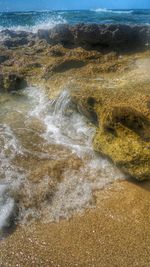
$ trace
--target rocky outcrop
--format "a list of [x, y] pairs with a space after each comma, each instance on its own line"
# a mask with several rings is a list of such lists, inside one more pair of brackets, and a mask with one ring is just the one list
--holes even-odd
[[136, 26], [122, 25], [118, 24], [118, 25], [112, 24], [108, 25], [92, 24], [80, 24], [72, 26], [65, 24], [59, 24], [49, 30], [42, 29], [36, 34], [30, 33], [32, 32], [18, 31], [4, 30], [0, 32], [0, 45], [10, 48], [27, 45], [33, 45], [39, 39], [46, 40], [46, 42], [52, 45], [61, 44], [71, 46], [83, 46], [89, 48], [92, 46], [96, 46], [104, 48], [113, 48], [111, 47], [120, 48], [124, 48], [128, 49], [138, 47], [143, 47], [149, 45], [150, 39], [150, 26]]
[[3, 46], [9, 48], [17, 47], [27, 45], [34, 41], [35, 39], [35, 35], [32, 33], [27, 32], [23, 31], [14, 31], [8, 30], [4, 30], [0, 32], [0, 46]]
[[72, 98], [77, 105], [79, 111], [88, 117], [95, 125], [97, 129], [93, 142], [94, 148], [96, 151], [108, 157], [119, 167], [126, 173], [139, 180], [143, 180], [150, 179], [150, 107], [149, 109], [150, 96], [148, 88], [143, 89], [141, 84], [141, 91], [133, 85], [131, 87], [110, 89], [105, 88], [105, 89], [100, 88], [96, 90], [88, 89], [73, 93]]
[[150, 40], [150, 28], [147, 26], [139, 26], [117, 25], [102, 25], [94, 24], [90, 25], [86, 24], [81, 24], [73, 26], [65, 25], [67, 24], [57, 25], [57, 26], [50, 30], [39, 30], [38, 35], [39, 39], [45, 39], [48, 43], [55, 44], [61, 43], [65, 45], [77, 45], [94, 46], [111, 47], [115, 47], [117, 46], [127, 48], [131, 48], [137, 46], [144, 46], [149, 44]]

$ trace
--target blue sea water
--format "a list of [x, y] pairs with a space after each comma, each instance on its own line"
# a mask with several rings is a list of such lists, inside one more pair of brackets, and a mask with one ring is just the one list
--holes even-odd
[[150, 9], [144, 10], [137, 9], [131, 10], [120, 10], [102, 9], [100, 8], [95, 10], [85, 10], [63, 11], [44, 11], [38, 12], [34, 11], [28, 12], [15, 12], [9, 13], [11, 12], [0, 13], [0, 30], [8, 29], [21, 30], [31, 31], [36, 32], [40, 28], [49, 28], [59, 23], [68, 23], [72, 25], [79, 23], [97, 23], [101, 24], [105, 23], [109, 24], [111, 23], [118, 24], [150, 24]]

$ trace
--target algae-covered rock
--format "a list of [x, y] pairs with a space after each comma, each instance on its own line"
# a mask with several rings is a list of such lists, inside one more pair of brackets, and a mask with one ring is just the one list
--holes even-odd
[[97, 130], [93, 140], [93, 146], [96, 151], [108, 157], [119, 167], [126, 173], [139, 180], [143, 180], [150, 179], [150, 110], [149, 106], [150, 100], [150, 91], [148, 94], [148, 88], [142, 87], [136, 90], [136, 86], [132, 85], [131, 87], [122, 89], [123, 88], [104, 89], [100, 88], [96, 90], [91, 89], [76, 93], [72, 97], [74, 101], [77, 105], [80, 111], [90, 118], [94, 122], [97, 127]]

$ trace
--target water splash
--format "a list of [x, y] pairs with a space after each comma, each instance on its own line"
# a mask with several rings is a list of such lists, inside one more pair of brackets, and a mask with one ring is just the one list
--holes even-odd
[[16, 95], [15, 99], [9, 95], [9, 102], [4, 102], [1, 109], [3, 114], [0, 118], [4, 122], [0, 124], [1, 137], [0, 142], [1, 149], [0, 160], [1, 164], [0, 173], [0, 229], [7, 225], [14, 211], [17, 200], [19, 212], [18, 219], [21, 223], [26, 223], [30, 220], [39, 219], [45, 222], [54, 221], [59, 221], [60, 218], [69, 218], [77, 212], [83, 212], [86, 208], [93, 207], [93, 192], [105, 186], [109, 183], [117, 179], [123, 178], [122, 174], [106, 160], [102, 158], [92, 150], [92, 140], [95, 130], [85, 117], [78, 113], [76, 106], [72, 103], [70, 95], [68, 90], [64, 90], [57, 99], [52, 101], [48, 99], [44, 91], [38, 88], [28, 88]]
[[67, 23], [67, 22], [62, 16], [62, 15], [50, 12], [18, 12], [16, 13], [7, 13], [1, 14], [0, 31], [8, 29], [10, 30], [19, 31], [24, 31], [36, 33], [39, 29], [50, 29], [59, 24]]

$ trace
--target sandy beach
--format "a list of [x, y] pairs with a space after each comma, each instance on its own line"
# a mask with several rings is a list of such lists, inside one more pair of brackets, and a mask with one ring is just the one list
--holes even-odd
[[150, 233], [149, 229], [150, 219], [150, 208], [149, 204], [150, 200], [149, 189], [150, 191], [150, 183], [146, 182], [141, 184], [130, 181], [117, 182], [106, 189], [96, 193], [97, 205], [96, 209], [87, 210], [85, 214], [78, 215], [68, 221], [61, 221], [60, 223], [44, 224], [38, 223], [25, 227], [18, 227], [17, 230], [0, 244], [0, 256], [1, 262], [0, 266], [18, 266], [22, 267], [31, 266], [59, 266], [64, 267], [71, 266], [116, 267], [125, 266], [138, 267], [146, 267], [150, 265]]

